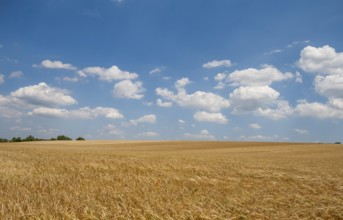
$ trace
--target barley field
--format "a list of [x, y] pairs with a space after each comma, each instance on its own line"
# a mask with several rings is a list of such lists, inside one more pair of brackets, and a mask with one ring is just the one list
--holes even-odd
[[162, 141], [72, 141], [68, 142], [48, 142], [4, 143], [0, 144], [0, 219], [343, 219], [343, 145], [324, 144], [209, 142]]

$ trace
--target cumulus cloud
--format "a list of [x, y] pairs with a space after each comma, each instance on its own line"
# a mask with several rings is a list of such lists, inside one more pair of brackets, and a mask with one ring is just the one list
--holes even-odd
[[264, 117], [269, 118], [273, 120], [278, 120], [286, 118], [294, 112], [293, 108], [289, 105], [288, 101], [284, 100], [278, 100], [272, 103], [270, 108], [263, 108], [261, 107], [255, 110], [254, 113], [255, 115]]
[[192, 83], [188, 78], [182, 78], [178, 80], [177, 80], [175, 84], [175, 88], [180, 92], [185, 92], [185, 86], [186, 86]]
[[334, 108], [343, 110], [343, 99], [341, 98], [330, 98], [328, 104]]
[[343, 117], [343, 67], [343, 53], [334, 51], [335, 49], [327, 45], [322, 47], [318, 47], [307, 46], [301, 51], [300, 58], [297, 64], [300, 68], [309, 73], [313, 73], [317, 74], [313, 82], [315, 90], [317, 93], [327, 98], [329, 100], [325, 103], [313, 102], [309, 103], [305, 100], [298, 101], [298, 105], [296, 106], [295, 111], [298, 115], [302, 116], [320, 118], [320, 119], [331, 118], [342, 119]]
[[229, 60], [214, 60], [209, 62], [208, 62], [202, 65], [204, 69], [205, 68], [211, 68], [224, 67], [228, 67], [232, 66], [232, 62]]
[[215, 137], [211, 134], [210, 134], [208, 130], [204, 129], [205, 130], [201, 130], [199, 133], [191, 134], [193, 133], [188, 133], [184, 134], [185, 139], [186, 138], [195, 139], [215, 139]]
[[22, 78], [24, 75], [22, 71], [14, 71], [10, 73], [9, 78]]
[[307, 46], [301, 51], [300, 58], [298, 62], [298, 66], [305, 71], [310, 73], [331, 74], [343, 74], [343, 52], [337, 53], [334, 48], [333, 48], [328, 45], [322, 47], [318, 47]]
[[138, 125], [140, 123], [152, 123], [150, 124], [156, 123], [157, 118], [156, 117], [154, 114], [149, 114], [151, 115], [145, 115], [135, 120], [131, 120], [130, 123], [133, 125]]
[[21, 107], [13, 97], [8, 96], [4, 96], [0, 95], [0, 117], [7, 118], [17, 118], [21, 116], [22, 114], [21, 109], [22, 109]]
[[340, 108], [342, 103], [340, 102], [331, 102], [331, 104], [336, 104], [334, 105], [330, 105], [330, 103], [326, 104], [319, 103], [317, 102], [309, 103], [305, 100], [301, 100], [298, 104], [295, 109], [295, 113], [301, 116], [318, 118], [321, 119], [332, 118], [343, 119], [343, 108]]
[[5, 82], [4, 77], [6, 77], [2, 74], [0, 74], [0, 84], [3, 84]]
[[10, 96], [25, 102], [26, 103], [33, 105], [40, 105], [49, 107], [54, 106], [60, 106], [76, 104], [77, 102], [75, 99], [68, 95], [68, 92], [64, 90], [58, 88], [52, 87], [43, 82], [39, 83], [39, 84], [31, 86], [23, 87], [11, 93]]
[[30, 112], [27, 114], [32, 116], [35, 115], [49, 117], [64, 118], [68, 118], [91, 119], [98, 118], [96, 117], [102, 116], [109, 119], [120, 119], [124, 117], [118, 110], [113, 108], [98, 107], [91, 109], [93, 108], [86, 107], [74, 110], [70, 110], [58, 108], [38, 107], [39, 108], [35, 108]]
[[224, 73], [219, 73], [213, 78], [217, 81], [221, 81], [225, 79], [227, 77], [228, 73], [222, 72]]
[[268, 86], [275, 82], [293, 78], [293, 74], [289, 72], [283, 73], [279, 71], [279, 70], [272, 66], [267, 65], [263, 68], [259, 70], [252, 68], [250, 68], [242, 70], [237, 70], [231, 73], [227, 76], [226, 80], [234, 85], [251, 86]]
[[40, 64], [34, 64], [33, 67], [47, 68], [50, 69], [62, 69], [71, 70], [75, 70], [78, 69], [74, 66], [70, 64], [66, 63], [67, 64], [60, 62], [62, 61], [52, 61], [48, 59], [47, 60], [43, 60]]
[[342, 74], [338, 74], [325, 76], [319, 75], [315, 77], [314, 84], [316, 92], [317, 92], [321, 95], [327, 97], [336, 97], [343, 98], [343, 72], [342, 70]]
[[218, 95], [210, 92], [198, 91], [191, 94], [187, 94], [185, 87], [186, 85], [190, 84], [190, 80], [187, 78], [183, 78], [175, 82], [175, 86], [177, 90], [177, 94], [165, 88], [156, 88], [156, 94], [160, 96], [164, 99], [175, 103], [182, 107], [186, 107], [205, 110], [211, 112], [219, 112], [221, 109], [228, 108], [230, 105], [229, 101]]
[[252, 111], [258, 109], [258, 108], [267, 106], [271, 103], [277, 100], [280, 94], [275, 90], [268, 86], [243, 86], [234, 90], [230, 95], [230, 100], [233, 110], [235, 113]]
[[248, 113], [252, 112], [254, 115], [269, 118], [273, 120], [278, 120], [283, 119], [292, 114], [293, 110], [287, 101], [279, 99], [280, 93], [268, 86], [241, 86], [233, 91], [230, 95], [230, 101], [232, 109], [232, 113], [237, 114]]
[[261, 129], [262, 128], [259, 124], [253, 123], [249, 125], [250, 128], [255, 129]]
[[142, 85], [143, 85], [142, 82], [138, 81], [134, 82], [130, 80], [124, 80], [120, 82], [119, 82], [114, 85], [113, 94], [113, 96], [117, 98], [136, 99], [142, 99], [144, 96], [144, 94], [142, 94], [145, 90]]
[[226, 124], [228, 121], [226, 117], [223, 114], [219, 113], [211, 113], [203, 111], [198, 111], [200, 112], [196, 112], [193, 117], [194, 117], [195, 120], [202, 122], [210, 122], [222, 124]]
[[120, 69], [116, 66], [113, 66], [107, 69], [102, 67], [88, 67], [78, 71], [78, 74], [83, 77], [87, 76], [88, 75], [93, 75], [98, 76], [100, 80], [106, 81], [110, 82], [114, 80], [132, 80], [137, 78], [138, 76], [139, 75], [135, 73], [131, 73], [127, 71], [124, 71]]
[[169, 102], [165, 101], [167, 102], [162, 101], [159, 97], [156, 102], [157, 106], [162, 107], [170, 107], [174, 104], [171, 102]]

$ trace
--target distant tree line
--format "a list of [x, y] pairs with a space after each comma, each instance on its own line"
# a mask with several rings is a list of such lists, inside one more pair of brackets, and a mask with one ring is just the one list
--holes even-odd
[[[9, 140], [5, 138], [0, 138], [0, 142], [24, 142], [41, 141], [68, 141], [73, 139], [69, 137], [64, 135], [60, 135], [55, 138], [48, 139], [36, 138], [34, 136], [30, 135], [25, 138], [18, 137], [14, 137], [10, 140]], [[83, 137], [79, 137], [74, 140], [76, 140], [80, 141], [85, 140]]]

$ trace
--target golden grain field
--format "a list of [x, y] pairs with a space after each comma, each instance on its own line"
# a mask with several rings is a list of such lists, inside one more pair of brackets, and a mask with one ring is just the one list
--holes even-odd
[[0, 219], [343, 219], [343, 145], [315, 144], [269, 143], [203, 142], [96, 141], [74, 142], [63, 142], [0, 143]]

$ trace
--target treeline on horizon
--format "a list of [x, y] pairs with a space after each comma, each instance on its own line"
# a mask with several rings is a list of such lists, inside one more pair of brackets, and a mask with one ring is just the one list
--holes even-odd
[[[64, 135], [60, 135], [55, 138], [46, 139], [38, 138], [33, 137], [35, 136], [30, 135], [25, 138], [18, 137], [14, 137], [10, 140], [5, 138], [0, 138], [0, 142], [24, 142], [41, 141], [69, 141], [73, 140], [73, 139], [69, 137]], [[74, 140], [82, 141], [80, 140], [86, 140], [82, 137], [79, 137]]]

